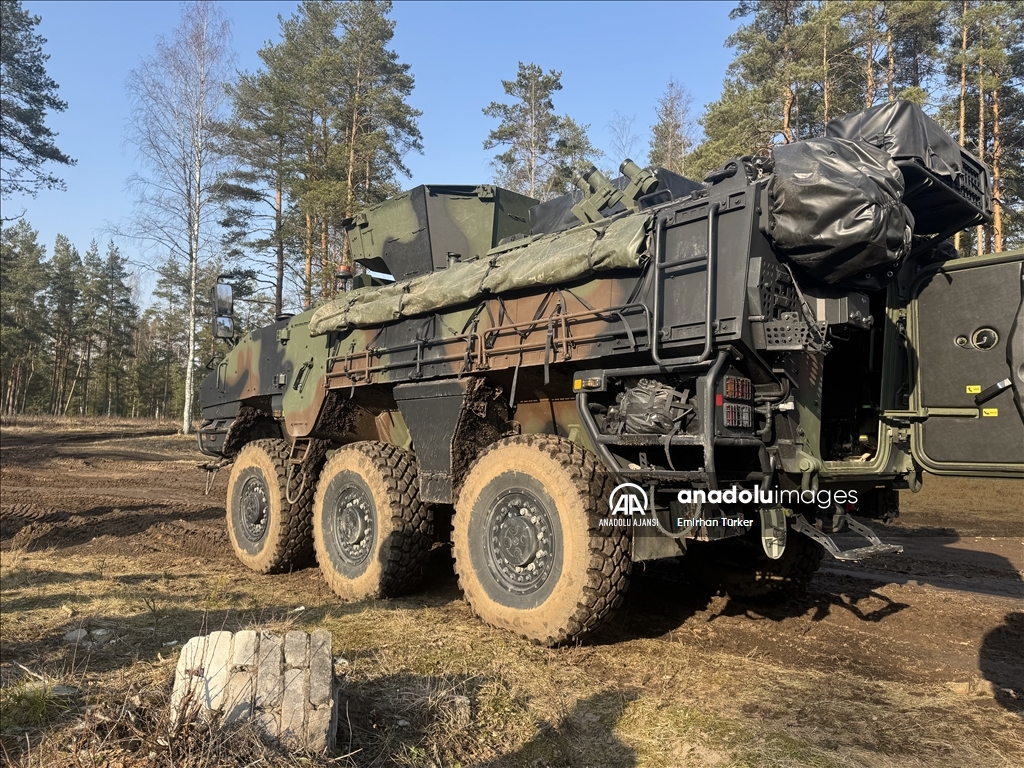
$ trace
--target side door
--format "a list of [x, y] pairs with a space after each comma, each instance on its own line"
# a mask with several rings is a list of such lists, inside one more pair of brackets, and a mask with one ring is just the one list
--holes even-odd
[[952, 260], [924, 271], [911, 287], [907, 319], [908, 347], [911, 359], [910, 411], [917, 412], [911, 427], [911, 452], [921, 467], [935, 474], [1024, 477], [1024, 271], [1024, 250], [990, 256]]

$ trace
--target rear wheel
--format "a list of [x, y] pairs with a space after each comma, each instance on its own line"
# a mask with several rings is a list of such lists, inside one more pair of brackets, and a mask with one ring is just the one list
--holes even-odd
[[298, 493], [297, 501], [289, 502], [287, 493], [289, 446], [286, 441], [278, 439], [264, 439], [251, 442], [241, 449], [232, 467], [227, 494], [227, 527], [232, 546], [240, 561], [252, 570], [262, 573], [279, 573], [307, 565], [312, 557], [311, 516], [313, 485], [293, 478], [293, 494]]
[[367, 441], [348, 445], [335, 452], [322, 471], [313, 506], [313, 529], [315, 550], [321, 571], [334, 592], [344, 599], [355, 600], [371, 597], [393, 597], [408, 591], [421, 581], [433, 542], [430, 508], [419, 499], [417, 469], [413, 457], [401, 448], [381, 442]]
[[769, 558], [763, 550], [758, 530], [754, 529], [742, 536], [717, 542], [690, 542], [682, 562], [689, 576], [710, 589], [723, 592], [731, 597], [769, 602], [779, 602], [804, 594], [809, 584], [820, 565], [824, 550], [818, 543], [792, 529], [788, 531], [786, 547], [781, 557], [776, 560]]
[[456, 573], [467, 600], [480, 618], [492, 625], [508, 629], [538, 643], [551, 646], [574, 641], [598, 625], [622, 602], [631, 566], [628, 534], [621, 528], [600, 529], [599, 518], [609, 516], [607, 504], [612, 485], [610, 477], [593, 454], [562, 438], [544, 435], [517, 436], [497, 442], [484, 452], [468, 472], [457, 501], [452, 533]]

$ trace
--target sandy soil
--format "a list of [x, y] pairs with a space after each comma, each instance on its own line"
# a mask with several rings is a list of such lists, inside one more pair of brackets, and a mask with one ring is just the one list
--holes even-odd
[[[35, 668], [74, 668], [63, 634], [78, 625], [123, 627], [123, 642], [90, 651], [90, 674], [109, 676], [139, 662], [173, 664], [174, 645], [216, 621], [228, 628], [273, 622], [332, 628], [336, 649], [353, 661], [351, 711], [338, 741], [353, 748], [352, 764], [533, 766], [590, 765], [1019, 765], [1024, 740], [1024, 482], [928, 478], [923, 493], [902, 499], [903, 514], [893, 525], [875, 525], [882, 538], [903, 544], [905, 552], [857, 564], [825, 562], [806, 598], [769, 608], [706, 594], [668, 563], [637, 571], [624, 610], [580, 647], [550, 651], [532, 647], [477, 622], [462, 599], [443, 550], [427, 583], [409, 598], [370, 605], [339, 605], [314, 568], [279, 577], [256, 576], [234, 561], [223, 525], [224, 471], [207, 497], [193, 440], [152, 430], [62, 433], [19, 428], [5, 430], [0, 443], [0, 550], [5, 560], [2, 609], [3, 660]], [[440, 738], [429, 706], [401, 730], [386, 718], [396, 706], [370, 701], [382, 687], [443, 680], [471, 694], [476, 712], [473, 736]], [[511, 697], [505, 710], [494, 704], [492, 683]]]

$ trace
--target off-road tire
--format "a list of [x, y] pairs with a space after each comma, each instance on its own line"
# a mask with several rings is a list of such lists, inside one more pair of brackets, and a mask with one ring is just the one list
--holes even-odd
[[[323, 576], [335, 593], [346, 600], [399, 596], [415, 588], [422, 579], [433, 543], [431, 509], [419, 497], [419, 485], [416, 462], [410, 453], [393, 445], [376, 441], [365, 441], [344, 446], [335, 452], [324, 466], [315, 494], [313, 508], [313, 536], [316, 555]], [[342, 541], [347, 531], [349, 536], [363, 535], [359, 542]], [[366, 525], [354, 534], [345, 524]], [[361, 515], [359, 503], [366, 507]]]
[[[592, 453], [565, 439], [548, 435], [525, 435], [499, 440], [482, 453], [467, 473], [456, 504], [452, 534], [455, 568], [463, 593], [476, 614], [487, 623], [516, 633], [538, 644], [553, 646], [576, 641], [606, 619], [621, 603], [628, 586], [631, 565], [629, 532], [622, 528], [599, 528], [599, 519], [610, 517], [607, 500], [614, 485], [610, 475]], [[516, 524], [517, 516], [507, 510], [518, 507], [524, 520], [532, 522], [536, 545], [523, 545], [535, 559], [526, 566], [513, 564], [504, 554], [518, 551], [499, 541], [527, 541], [508, 524]], [[514, 593], [523, 568], [531, 568], [536, 591]], [[523, 511], [540, 507], [543, 517]], [[544, 563], [544, 551], [551, 560]], [[534, 589], [529, 583], [523, 589]]]
[[709, 589], [723, 593], [735, 598], [765, 602], [781, 602], [803, 595], [820, 565], [824, 551], [821, 545], [804, 535], [792, 530], [788, 531], [786, 548], [779, 560], [773, 560], [764, 553], [757, 527], [742, 536], [717, 542], [690, 542], [682, 563], [688, 575]]
[[[241, 562], [254, 571], [265, 574], [287, 572], [310, 564], [313, 552], [311, 518], [314, 486], [313, 478], [303, 481], [301, 472], [296, 471], [291, 483], [292, 495], [298, 494], [298, 499], [290, 504], [286, 490], [290, 445], [282, 439], [261, 439], [249, 443], [242, 448], [233, 463], [228, 484], [226, 508], [228, 533], [236, 555]], [[267, 509], [264, 535], [257, 540], [247, 537], [242, 517], [243, 492], [250, 481], [262, 482]], [[247, 494], [253, 494], [253, 485]]]

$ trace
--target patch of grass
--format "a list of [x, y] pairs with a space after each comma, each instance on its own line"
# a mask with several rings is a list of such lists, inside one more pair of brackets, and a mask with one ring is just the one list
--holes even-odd
[[59, 716], [68, 711], [74, 706], [75, 695], [73, 690], [49, 682], [35, 681], [24, 681], [0, 688], [0, 730], [5, 736], [13, 732], [49, 727]]

